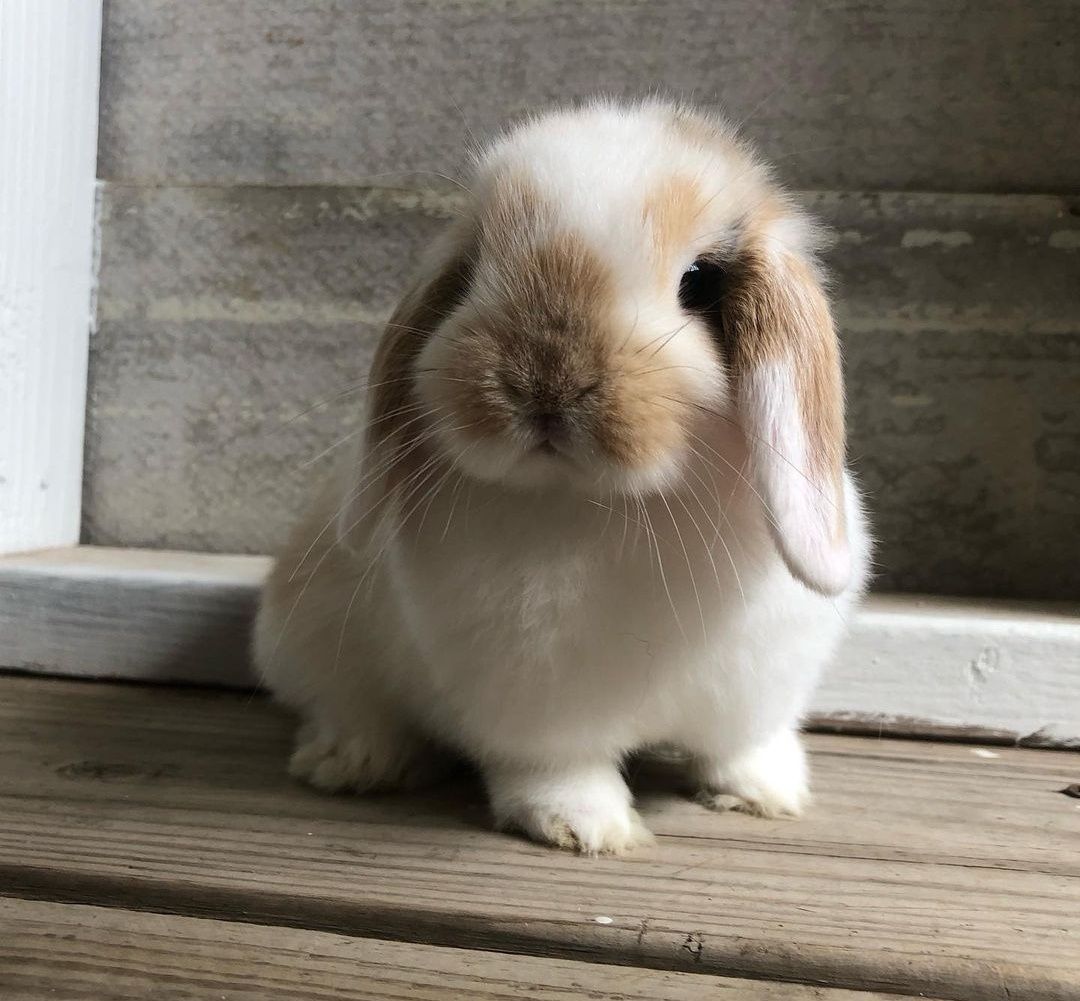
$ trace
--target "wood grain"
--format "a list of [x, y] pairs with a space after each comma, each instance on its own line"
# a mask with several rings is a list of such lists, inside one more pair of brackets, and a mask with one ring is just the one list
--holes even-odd
[[898, 996], [833, 990], [798, 985], [648, 970], [357, 938], [297, 929], [0, 898], [0, 990], [5, 1001], [36, 1001], [86, 998], [95, 1001], [247, 1001], [254, 996], [264, 1001], [392, 1001], [498, 1001], [542, 997], [551, 1001], [696, 1001], [702, 997], [773, 1001], [880, 1001]]
[[248, 636], [261, 582], [271, 563], [266, 557], [120, 549], [83, 546], [0, 557], [0, 663], [9, 668], [94, 677], [137, 678], [143, 680], [252, 687], [253, 679], [248, 661]]
[[1057, 791], [1080, 774], [1080, 756], [1072, 753], [828, 737], [812, 738], [818, 802], [802, 823], [710, 815], [675, 795], [671, 771], [650, 765], [634, 777], [646, 818], [659, 835], [657, 847], [624, 860], [592, 860], [560, 855], [490, 831], [482, 795], [468, 779], [421, 796], [324, 797], [293, 785], [282, 776], [289, 722], [275, 709], [245, 696], [9, 678], [0, 691], [0, 869], [0, 886], [18, 896], [273, 924], [424, 944], [525, 953], [559, 958], [979, 1001], [1078, 997], [1080, 978], [1080, 809]]

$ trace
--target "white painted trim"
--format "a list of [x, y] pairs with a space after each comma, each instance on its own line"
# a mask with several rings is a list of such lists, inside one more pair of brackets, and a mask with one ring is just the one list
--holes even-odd
[[[810, 724], [820, 729], [1030, 743], [1051, 746], [1080, 746], [1080, 605], [1051, 603], [1003, 602], [888, 595], [870, 597], [819, 691]], [[259, 585], [271, 562], [267, 557], [81, 547], [0, 557], [0, 664], [13, 668], [76, 676], [207, 683], [251, 689], [255, 683], [247, 661], [247, 632]]]
[[101, 0], [0, 0], [0, 553], [76, 543], [79, 535], [84, 420], [92, 291]]
[[871, 597], [861, 610], [844, 645], [818, 691], [814, 712], [848, 729], [916, 732], [924, 724], [931, 735], [980, 731], [983, 737], [1017, 738], [1032, 744], [1080, 747], [1080, 605], [1072, 603], [981, 600], [924, 596], [879, 595]]

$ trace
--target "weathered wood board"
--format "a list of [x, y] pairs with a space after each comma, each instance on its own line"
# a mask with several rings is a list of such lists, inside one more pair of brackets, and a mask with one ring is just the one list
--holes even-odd
[[248, 1001], [254, 996], [261, 1001], [406, 1001], [501, 1001], [542, 997], [548, 1001], [698, 1001], [703, 997], [743, 1001], [885, 1001], [899, 996], [825, 989], [802, 985], [668, 972], [359, 938], [285, 927], [244, 924], [235, 917], [219, 920], [0, 898], [0, 991], [5, 1001], [87, 998], [96, 1001]]
[[[417, 253], [461, 203], [457, 195], [432, 191], [264, 188], [107, 188], [104, 192], [99, 330], [92, 341], [82, 540], [95, 544], [237, 552], [272, 552], [335, 452], [310, 466], [329, 445], [352, 442], [360, 431], [364, 381], [378, 331], [406, 281]], [[1080, 215], [1066, 198], [815, 193], [805, 199], [835, 230], [836, 242], [829, 254], [846, 359], [851, 455], [874, 515], [879, 589], [1030, 598], [1080, 598], [1080, 536], [1072, 529], [1080, 503], [1080, 266]]]
[[[811, 726], [844, 732], [909, 734], [1048, 746], [1080, 746], [1080, 606], [1068, 603], [945, 599], [926, 596], [878, 595], [866, 600], [815, 698]], [[248, 659], [248, 632], [260, 582], [270, 566], [266, 557], [78, 547], [0, 558], [0, 667], [69, 675], [210, 684], [253, 689], [255, 682]]]
[[1073, 123], [1080, 89], [1080, 9], [1070, 0], [1017, 3], [1004, 0], [797, 3], [619, 0], [440, 0], [365, 0], [364, 4], [309, 0], [270, 6], [259, 0], [109, 0], [104, 35], [100, 168], [104, 177], [153, 183], [366, 183], [374, 174], [454, 169], [472, 133], [488, 134], [508, 118], [544, 104], [596, 94], [643, 95], [659, 90], [726, 108], [776, 158], [793, 183], [811, 187], [984, 191], [1075, 191], [1080, 177], [1080, 141]]
[[669, 970], [976, 1001], [1076, 998], [1080, 974], [1080, 803], [1058, 791], [1077, 778], [1080, 757], [1074, 753], [828, 737], [811, 738], [818, 800], [804, 821], [776, 822], [710, 814], [673, 793], [677, 777], [667, 770], [640, 770], [632, 776], [647, 820], [658, 834], [658, 845], [624, 860], [575, 858], [491, 832], [480, 790], [467, 779], [425, 794], [360, 798], [322, 796], [293, 785], [283, 775], [288, 722], [265, 704], [242, 695], [11, 678], [0, 688], [0, 837], [0, 887], [18, 897], [279, 925], [356, 936]]
[[252, 687], [247, 644], [259, 586], [270, 565], [266, 558], [89, 547], [0, 556], [0, 667], [45, 673]]

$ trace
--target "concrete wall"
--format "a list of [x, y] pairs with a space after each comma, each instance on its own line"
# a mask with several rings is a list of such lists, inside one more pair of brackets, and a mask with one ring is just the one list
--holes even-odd
[[[1078, 597], [1080, 482], [1080, 213], [1080, 141], [1070, 123], [1080, 98], [1080, 6], [1070, 3], [857, 4], [560, 2], [296, 3], [287, 5], [111, 0], [106, 9], [100, 171], [105, 179], [99, 329], [92, 344], [83, 538], [95, 543], [254, 552], [272, 548], [299, 505], [314, 472], [304, 463], [357, 426], [359, 400], [350, 396], [285, 425], [292, 415], [364, 378], [373, 343], [416, 253], [454, 209], [453, 188], [423, 170], [453, 170], [470, 126], [477, 132], [536, 102], [594, 92], [644, 93], [655, 85], [710, 101], [719, 96], [773, 154], [788, 181], [810, 190], [804, 200], [837, 231], [831, 257], [846, 353], [853, 457], [876, 513], [881, 587], [951, 593]], [[888, 192], [929, 187], [941, 194]]]
[[270, 5], [263, 0], [108, 0], [106, 15], [101, 164], [106, 178], [170, 183], [366, 183], [373, 174], [453, 169], [469, 129], [482, 134], [537, 104], [595, 93], [639, 94], [658, 89], [725, 106], [800, 187], [1019, 192], [1074, 190], [1080, 174], [1080, 148], [1074, 127], [1080, 84], [1080, 7], [1072, 0], [879, 0], [722, 0], [298, 0]]

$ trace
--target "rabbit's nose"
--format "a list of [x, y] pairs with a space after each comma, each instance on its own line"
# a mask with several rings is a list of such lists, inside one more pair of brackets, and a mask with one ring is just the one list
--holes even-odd
[[532, 417], [533, 426], [545, 441], [549, 441], [563, 437], [565, 433], [565, 418], [560, 411], [550, 408], [543, 408], [536, 411]]

